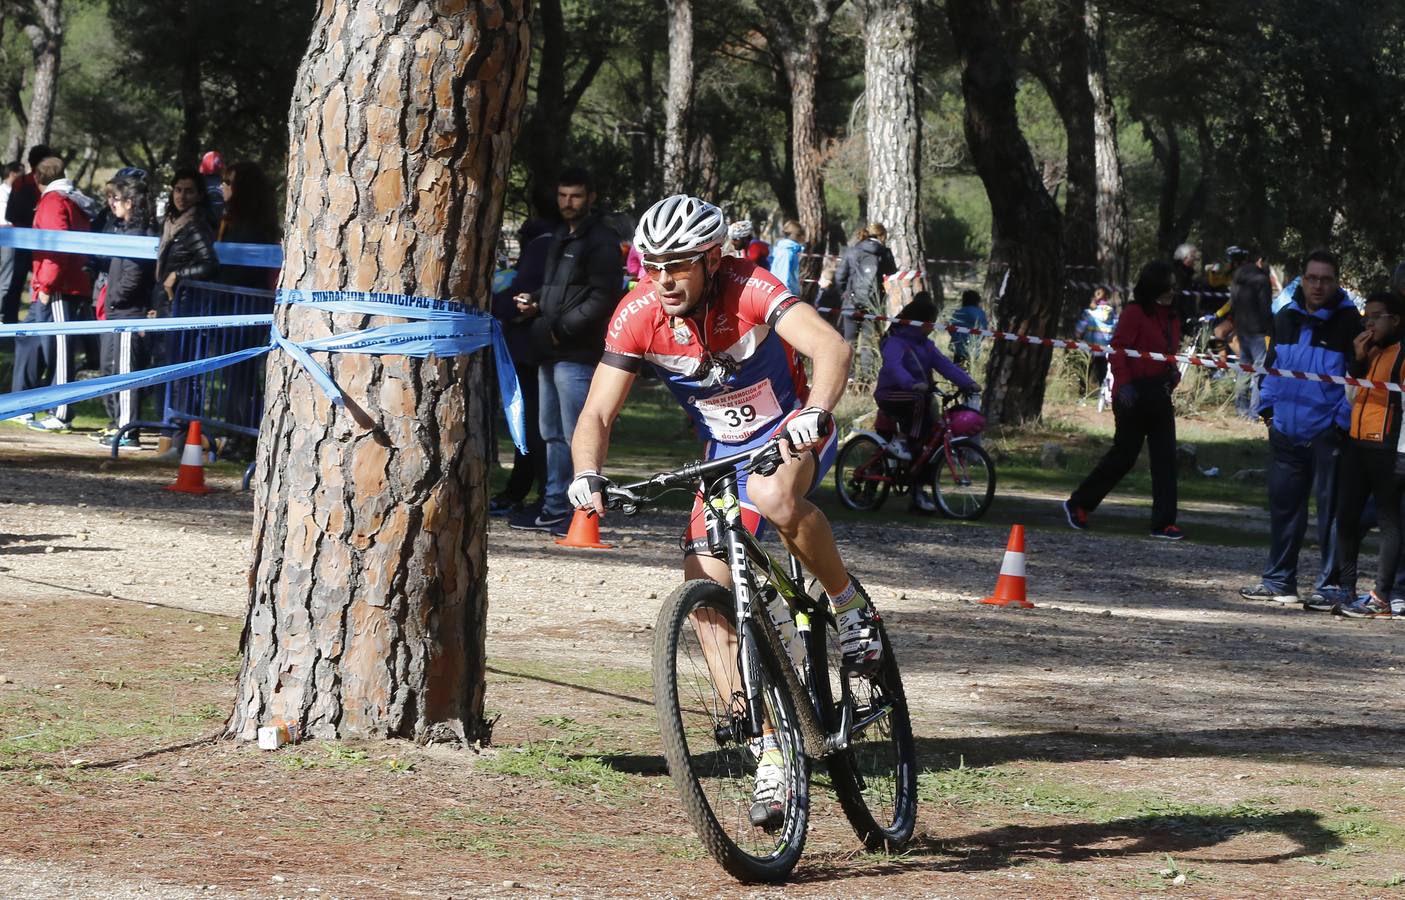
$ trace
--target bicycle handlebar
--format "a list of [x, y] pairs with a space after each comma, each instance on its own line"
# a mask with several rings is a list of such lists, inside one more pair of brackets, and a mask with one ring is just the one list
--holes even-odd
[[[635, 515], [643, 507], [655, 502], [661, 494], [685, 482], [690, 482], [723, 472], [747, 460], [745, 470], [749, 473], [756, 473], [766, 476], [774, 473], [784, 461], [780, 448], [782, 443], [791, 443], [786, 435], [782, 432], [759, 447], [711, 460], [694, 462], [672, 471], [657, 474], [648, 479], [624, 485], [609, 484], [605, 489], [603, 499], [606, 508], [620, 511], [627, 515]], [[831, 418], [830, 426], [821, 437], [827, 437], [834, 426]], [[660, 490], [655, 494], [642, 493], [652, 487]]]

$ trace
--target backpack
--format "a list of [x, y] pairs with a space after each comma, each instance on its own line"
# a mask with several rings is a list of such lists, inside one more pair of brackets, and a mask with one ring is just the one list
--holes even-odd
[[874, 300], [879, 295], [881, 258], [863, 242], [852, 246], [849, 267], [848, 290], [845, 299], [847, 305], [870, 307], [875, 305]]

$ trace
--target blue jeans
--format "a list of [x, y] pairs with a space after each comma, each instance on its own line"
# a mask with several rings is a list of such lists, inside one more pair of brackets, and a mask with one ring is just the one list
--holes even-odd
[[595, 367], [591, 364], [565, 361], [540, 364], [538, 372], [540, 394], [539, 420], [540, 430], [546, 449], [546, 485], [541, 515], [558, 515], [572, 511], [567, 492], [574, 475], [570, 444], [578, 418], [583, 408]]
[[[1261, 375], [1240, 372], [1236, 386], [1236, 405], [1239, 416], [1248, 419], [1254, 419], [1260, 398]], [[1243, 364], [1262, 365], [1266, 359], [1267, 343], [1267, 335], [1247, 334], [1239, 334], [1237, 339], [1239, 361]]]
[[1268, 564], [1262, 576], [1263, 585], [1278, 591], [1293, 592], [1298, 588], [1298, 559], [1308, 523], [1308, 500], [1311, 493], [1316, 495], [1318, 540], [1322, 564], [1314, 586], [1338, 585], [1339, 575], [1335, 557], [1338, 461], [1341, 453], [1341, 439], [1335, 428], [1330, 428], [1307, 444], [1297, 444], [1274, 428], [1269, 428], [1270, 457], [1268, 485], [1271, 526], [1271, 544]]

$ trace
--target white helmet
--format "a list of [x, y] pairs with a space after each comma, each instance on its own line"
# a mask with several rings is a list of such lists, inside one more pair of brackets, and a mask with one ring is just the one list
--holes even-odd
[[730, 224], [727, 230], [728, 238], [733, 241], [736, 241], [752, 237], [753, 231], [751, 222], [747, 220], [738, 220]]
[[718, 207], [700, 199], [683, 194], [677, 194], [656, 202], [642, 216], [635, 233], [635, 245], [642, 254], [660, 255], [707, 250], [720, 245], [727, 231], [722, 211]]

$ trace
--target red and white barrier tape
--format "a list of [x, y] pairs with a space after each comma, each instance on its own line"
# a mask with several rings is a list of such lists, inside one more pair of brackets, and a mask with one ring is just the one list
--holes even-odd
[[[1088, 282], [1076, 280], [1067, 280], [1066, 287], [1084, 290], [1093, 290], [1099, 288], [1127, 295], [1131, 293], [1131, 286], [1096, 282]], [[1175, 293], [1184, 296], [1202, 297], [1227, 300], [1230, 296], [1229, 291], [1211, 291], [1179, 290]]]
[[1405, 384], [1375, 381], [1354, 377], [1295, 371], [1257, 365], [1223, 362], [1215, 358], [1181, 354], [1175, 355], [1107, 347], [1082, 341], [1032, 336], [994, 330], [971, 328], [945, 323], [934, 323], [879, 315], [856, 309], [842, 310], [823, 307], [816, 310], [824, 315], [836, 313], [857, 320], [916, 326], [928, 331], [943, 330], [953, 334], [965, 334], [1064, 349], [1073, 349], [1110, 356], [1120, 353], [1130, 358], [1144, 358], [1165, 362], [1184, 362], [1198, 367], [1241, 371], [1278, 377], [1379, 389], [1405, 393]]
[[[978, 266], [986, 263], [986, 259], [935, 258], [925, 258], [924, 263], [935, 265], [955, 265]], [[826, 260], [838, 260], [842, 258], [838, 255], [807, 252], [801, 254], [801, 258], [818, 258]]]

